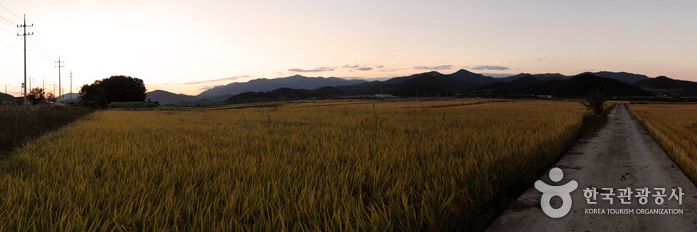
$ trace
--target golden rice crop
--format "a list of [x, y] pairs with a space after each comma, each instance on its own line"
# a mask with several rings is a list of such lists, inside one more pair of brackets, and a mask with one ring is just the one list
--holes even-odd
[[628, 107], [637, 120], [642, 123], [651, 135], [692, 182], [697, 184], [697, 104], [632, 104]]
[[426, 102], [369, 102], [359, 101], [321, 102], [278, 105], [251, 105], [182, 110], [176, 108], [147, 111], [106, 110], [98, 111], [84, 119], [41, 137], [16, 150], [12, 156], [0, 162], [3, 174], [0, 179], [0, 230], [46, 230], [98, 231], [107, 230], [228, 231], [313, 230], [330, 231], [369, 230], [410, 231], [433, 230], [481, 230], [492, 217], [492, 204], [520, 185], [527, 187], [577, 134], [584, 110], [579, 103], [543, 101], [494, 102], [471, 105], [476, 100]]

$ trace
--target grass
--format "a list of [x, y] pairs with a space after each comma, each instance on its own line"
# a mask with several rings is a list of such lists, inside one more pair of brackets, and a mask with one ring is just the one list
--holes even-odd
[[38, 136], [48, 131], [57, 129], [91, 112], [91, 110], [79, 107], [39, 105], [26, 107], [11, 105], [0, 105], [0, 152], [6, 153], [28, 139]]
[[[503, 102], [456, 106], [470, 101], [453, 100], [440, 102], [325, 102], [278, 105], [270, 107], [218, 107], [214, 110], [96, 111], [94, 116], [45, 135], [16, 150], [12, 156], [0, 162], [0, 197], [0, 230], [137, 231], [269, 231], [292, 230], [321, 231], [435, 231], [452, 230], [481, 231], [514, 198], [534, 182], [578, 134], [584, 110], [579, 103], [543, 101]], [[433, 108], [436, 104], [450, 107]]]
[[697, 104], [677, 104], [632, 104], [628, 105], [630, 110], [635, 118], [643, 125], [668, 155], [678, 166], [693, 183], [697, 184]]
[[159, 106], [155, 103], [139, 102], [113, 102], [107, 105], [110, 108], [151, 108]]

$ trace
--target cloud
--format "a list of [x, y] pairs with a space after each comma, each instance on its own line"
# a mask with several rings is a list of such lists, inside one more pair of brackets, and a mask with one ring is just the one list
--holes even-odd
[[379, 69], [384, 67], [384, 65], [380, 65], [380, 66], [375, 67]]
[[334, 68], [332, 67], [317, 67], [319, 68], [311, 69], [300, 69], [298, 68], [288, 69], [288, 71], [293, 72], [321, 72], [330, 71], [334, 71]]
[[343, 65], [342, 68], [345, 68], [352, 69], [348, 71], [350, 72], [357, 71], [368, 71], [373, 70], [373, 67], [372, 67], [365, 65]]
[[498, 66], [485, 65], [483, 66], [479, 66], [471, 68], [471, 69], [476, 70], [500, 70], [498, 71], [505, 70], [509, 70], [509, 68], [508, 67]]
[[415, 69], [428, 70], [439, 70], [448, 69], [452, 69], [452, 65], [440, 65], [438, 66], [416, 66], [412, 67]]
[[395, 68], [397, 69], [384, 70], [380, 70], [380, 72], [394, 72], [402, 70], [410, 70], [410, 68]]
[[249, 76], [247, 75], [243, 75], [245, 76], [235, 76], [224, 78], [216, 79], [212, 80], [208, 80], [195, 82], [188, 82], [182, 84], [198, 84], [214, 82], [230, 80], [236, 80], [240, 78], [244, 78]]

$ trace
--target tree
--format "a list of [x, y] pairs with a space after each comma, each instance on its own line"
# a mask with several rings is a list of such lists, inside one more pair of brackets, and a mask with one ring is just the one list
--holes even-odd
[[27, 96], [27, 100], [32, 104], [38, 104], [43, 103], [43, 102], [45, 99], [44, 94], [44, 90], [41, 88], [37, 88], [39, 87], [32, 89], [28, 95]]
[[601, 91], [602, 90], [598, 89], [597, 90], [589, 92], [585, 97], [583, 101], [579, 102], [582, 104], [587, 108], [587, 112], [591, 111], [595, 114], [600, 114], [602, 113], [605, 106], [606, 106], [605, 101], [606, 101], [605, 90]]
[[86, 101], [95, 103], [100, 105], [105, 106], [112, 102], [129, 101], [144, 101], [147, 90], [142, 79], [119, 75], [117, 76], [112, 76], [109, 78], [95, 81], [92, 85], [83, 85], [80, 91], [81, 97], [81, 101]]
[[45, 94], [45, 97], [48, 101], [50, 103], [56, 102], [56, 98], [54, 94], [51, 92], [49, 92]]

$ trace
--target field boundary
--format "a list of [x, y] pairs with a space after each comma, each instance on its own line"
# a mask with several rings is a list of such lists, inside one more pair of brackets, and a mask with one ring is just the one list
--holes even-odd
[[523, 183], [511, 184], [507, 187], [511, 187], [509, 192], [502, 193], [499, 197], [492, 198], [489, 205], [494, 207], [489, 209], [491, 213], [483, 215], [484, 217], [493, 215], [494, 216], [486, 219], [485, 227], [480, 231], [483, 231], [487, 228], [508, 209], [520, 208], [520, 204], [516, 200], [521, 196], [541, 177], [552, 167], [562, 159], [571, 149], [578, 142], [583, 138], [587, 136], [595, 136], [597, 132], [607, 125], [607, 118], [609, 113], [618, 105], [614, 103], [611, 105], [606, 107], [602, 114], [598, 115], [591, 115], [587, 114], [583, 116], [582, 125], [578, 130], [576, 136], [569, 140], [565, 146], [563, 146], [555, 156], [543, 164], [536, 170], [534, 170], [535, 175], [534, 180]]
[[655, 126], [639, 115], [632, 109], [628, 107], [629, 110], [632, 117], [640, 123], [644, 129], [648, 131], [650, 135], [659, 145], [668, 156], [688, 178], [691, 182], [697, 186], [697, 162], [688, 158], [691, 156], [688, 154], [664, 133], [655, 127]]

